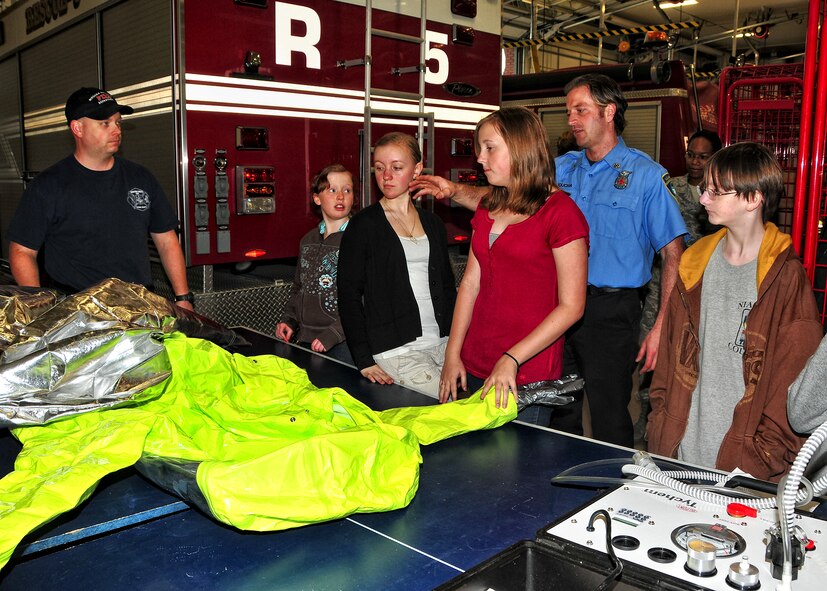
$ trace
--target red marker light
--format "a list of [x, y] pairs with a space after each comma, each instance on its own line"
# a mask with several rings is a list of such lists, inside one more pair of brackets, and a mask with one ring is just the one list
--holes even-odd
[[265, 184], [257, 185], [259, 184], [246, 187], [245, 191], [247, 195], [252, 196], [272, 196], [274, 193], [274, 189], [273, 185]]
[[260, 258], [266, 255], [268, 251], [261, 249], [252, 249], [244, 253], [246, 258]]
[[258, 183], [274, 182], [274, 172], [272, 167], [262, 167], [260, 168], [244, 168], [243, 173], [245, 182], [251, 183], [260, 182]]
[[460, 242], [464, 242], [469, 240], [469, 237], [466, 235], [456, 235], [453, 237], [454, 241]]

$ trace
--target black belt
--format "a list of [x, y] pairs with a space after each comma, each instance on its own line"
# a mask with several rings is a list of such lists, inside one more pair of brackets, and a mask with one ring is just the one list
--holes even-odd
[[630, 291], [639, 292], [641, 288], [627, 288], [605, 287], [597, 287], [593, 285], [589, 284], [587, 287], [587, 294], [591, 296], [598, 295], [613, 293], [628, 292]]

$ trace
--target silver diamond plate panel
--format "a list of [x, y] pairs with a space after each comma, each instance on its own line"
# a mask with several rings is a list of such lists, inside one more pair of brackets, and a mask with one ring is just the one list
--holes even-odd
[[277, 322], [279, 321], [289, 299], [291, 284], [275, 285], [271, 284], [241, 289], [216, 291], [209, 293], [195, 293], [195, 305], [198, 312], [217, 321], [226, 326], [244, 326], [269, 335], [274, 335]]
[[[194, 294], [196, 310], [201, 314], [229, 327], [236, 326], [244, 326], [269, 335], [274, 335], [275, 327], [285, 308], [290, 294], [291, 282], [269, 280], [252, 275], [237, 275], [221, 270], [214, 271], [212, 277], [214, 289], [209, 292], [200, 291], [198, 287], [203, 284], [204, 267], [193, 267], [188, 269], [188, 281]], [[172, 298], [173, 294], [161, 265], [153, 264], [152, 268], [155, 292], [165, 297]]]
[[466, 259], [458, 260], [460, 259], [452, 259], [451, 262], [455, 278], [455, 283], [457, 288], [458, 288], [464, 273], [466, 266]]
[[[284, 280], [273, 281], [252, 275], [237, 275], [222, 270], [214, 272], [213, 277], [214, 290], [209, 292], [199, 291], [196, 286], [202, 285], [203, 267], [188, 268], [188, 281], [194, 293], [196, 309], [199, 313], [229, 327], [244, 326], [268, 335], [274, 335], [276, 326], [288, 302], [292, 283]], [[155, 292], [170, 299], [174, 295], [167, 281], [163, 268], [154, 263], [152, 267]], [[458, 287], [466, 266], [467, 257], [452, 257], [451, 262]]]

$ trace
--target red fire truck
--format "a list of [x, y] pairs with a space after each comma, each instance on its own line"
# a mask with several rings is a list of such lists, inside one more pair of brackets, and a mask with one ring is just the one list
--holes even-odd
[[[403, 4], [382, 0], [25, 0], [0, 13], [0, 244], [7, 255], [6, 228], [29, 179], [73, 150], [62, 111], [65, 98], [79, 86], [101, 86], [137, 110], [126, 119], [122, 155], [148, 166], [158, 178], [181, 218], [182, 240], [199, 309], [226, 322], [238, 322], [269, 330], [280, 305], [266, 302], [286, 299], [287, 290], [213, 272], [252, 261], [295, 257], [299, 238], [317, 221], [307, 195], [309, 177], [328, 163], [340, 162], [357, 174], [364, 204], [371, 203], [370, 146], [382, 133], [401, 128], [419, 136], [429, 170], [456, 180], [476, 182], [472, 135], [475, 122], [501, 104], [523, 104], [540, 112], [552, 141], [566, 128], [563, 85], [588, 68], [505, 78], [500, 97], [500, 3], [471, 0]], [[651, 154], [674, 175], [683, 174], [685, 141], [695, 128], [691, 114], [693, 94], [680, 62], [597, 67], [619, 81], [630, 103], [626, 142]], [[446, 220], [452, 241], [468, 238], [467, 212], [438, 203], [426, 202]]]
[[136, 111], [124, 121], [123, 155], [152, 169], [180, 214], [185, 255], [190, 267], [296, 256], [299, 239], [317, 221], [307, 195], [310, 177], [325, 165], [340, 161], [359, 178], [365, 204], [370, 202], [370, 144], [392, 128], [419, 135], [428, 168], [439, 174], [460, 179], [475, 167], [471, 140], [475, 122], [500, 104], [500, 3], [457, 0], [427, 3], [359, 0], [33, 0], [16, 4], [2, 15], [0, 50], [0, 238], [4, 233], [26, 181], [73, 149], [63, 116], [64, 99], [79, 86], [101, 86]]

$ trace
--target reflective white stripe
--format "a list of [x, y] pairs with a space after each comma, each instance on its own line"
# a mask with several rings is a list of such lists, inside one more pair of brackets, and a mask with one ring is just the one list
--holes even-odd
[[[33, 136], [56, 132], [57, 131], [62, 132], [68, 130], [66, 119], [63, 110], [60, 113], [48, 118], [44, 117], [32, 120], [26, 118], [26, 136]], [[150, 116], [170, 112], [170, 107], [168, 104], [161, 108], [145, 110], [128, 116], [131, 119]]]
[[193, 108], [199, 105], [210, 104], [218, 106], [236, 105], [247, 107], [265, 109], [302, 109], [324, 113], [331, 115], [341, 113], [359, 113], [363, 111], [363, 101], [356, 98], [346, 98], [329, 95], [311, 94], [296, 92], [287, 92], [280, 90], [257, 90], [257, 89], [195, 84], [188, 83], [186, 89], [187, 109]]
[[[364, 93], [360, 91], [336, 88], [267, 81], [239, 79], [187, 73], [186, 108], [193, 111], [231, 113], [298, 118], [331, 119], [358, 123], [364, 120]], [[171, 76], [110, 90], [120, 103], [133, 107], [137, 111], [131, 118], [145, 117], [171, 111], [172, 105]], [[497, 109], [497, 105], [430, 98], [426, 97], [426, 109], [434, 114], [436, 128], [472, 130], [481, 118]], [[26, 113], [24, 123], [27, 135], [37, 135], [65, 130], [66, 126], [63, 104]], [[414, 113], [419, 110], [416, 102], [403, 99], [376, 98], [371, 101], [375, 109]], [[395, 119], [383, 116], [374, 116], [374, 122], [407, 126], [417, 126], [416, 119]]]
[[[116, 97], [119, 104], [131, 106], [137, 112], [129, 118], [136, 118], [154, 115], [165, 112], [170, 112], [172, 103], [171, 77], [167, 76], [120, 88], [111, 89], [111, 94]], [[64, 105], [60, 105], [31, 111], [24, 114], [24, 123], [27, 135], [37, 135], [66, 130], [66, 123], [64, 109]]]
[[[266, 116], [302, 118], [330, 120], [334, 115], [337, 121], [344, 121], [356, 123], [363, 123], [364, 119], [363, 115], [345, 115], [341, 113], [335, 114], [309, 111], [270, 109], [224, 105], [212, 105], [192, 104], [188, 103], [187, 110], [195, 112], [233, 113]], [[373, 123], [388, 124], [400, 126], [417, 126], [417, 122], [414, 118], [410, 120], [402, 119], [391, 119], [383, 117], [373, 117]], [[440, 128], [461, 129], [474, 131], [476, 125], [449, 123], [442, 123], [435, 120], [435, 127]]]
[[195, 82], [201, 82], [212, 85], [220, 85], [235, 88], [248, 87], [289, 91], [289, 90], [315, 94], [320, 93], [335, 95], [357, 97], [363, 97], [364, 93], [360, 91], [328, 87], [322, 87], [273, 81], [236, 78], [190, 73], [186, 73], [185, 78], [188, 84]]
[[[187, 73], [185, 78], [188, 83], [199, 82], [211, 85], [218, 85], [238, 88], [245, 87], [282, 90], [286, 91], [290, 90], [314, 94], [324, 94], [364, 98], [364, 92], [360, 90], [351, 90], [332, 87], [324, 87], [281, 82], [249, 79], [231, 78], [209, 75]], [[450, 106], [480, 110], [487, 114], [500, 108], [494, 104], [467, 102], [456, 100], [431, 98], [426, 96], [426, 102], [437, 105]]]
[[[363, 121], [364, 92], [335, 88], [266, 81], [229, 79], [220, 77], [192, 74], [186, 74], [186, 104], [188, 110], [228, 112], [250, 113], [273, 116], [327, 118], [331, 116], [350, 121]], [[436, 126], [464, 129], [472, 129], [480, 118], [497, 109], [496, 105], [426, 98], [426, 109], [434, 114]], [[419, 107], [413, 100], [377, 98], [371, 101], [374, 109], [389, 110], [416, 113]], [[383, 120], [381, 116], [374, 119], [378, 122]], [[405, 124], [404, 120], [392, 122]]]
[[[315, 111], [303, 111], [295, 110], [293, 111], [275, 108], [247, 107], [243, 107], [228, 105], [220, 105], [191, 103], [188, 101], [187, 106], [187, 110], [193, 112], [203, 112], [232, 113], [268, 116], [292, 117], [318, 119], [329, 119], [335, 114]], [[339, 113], [335, 115], [337, 120], [356, 122], [363, 122], [363, 117], [350, 116]]]

